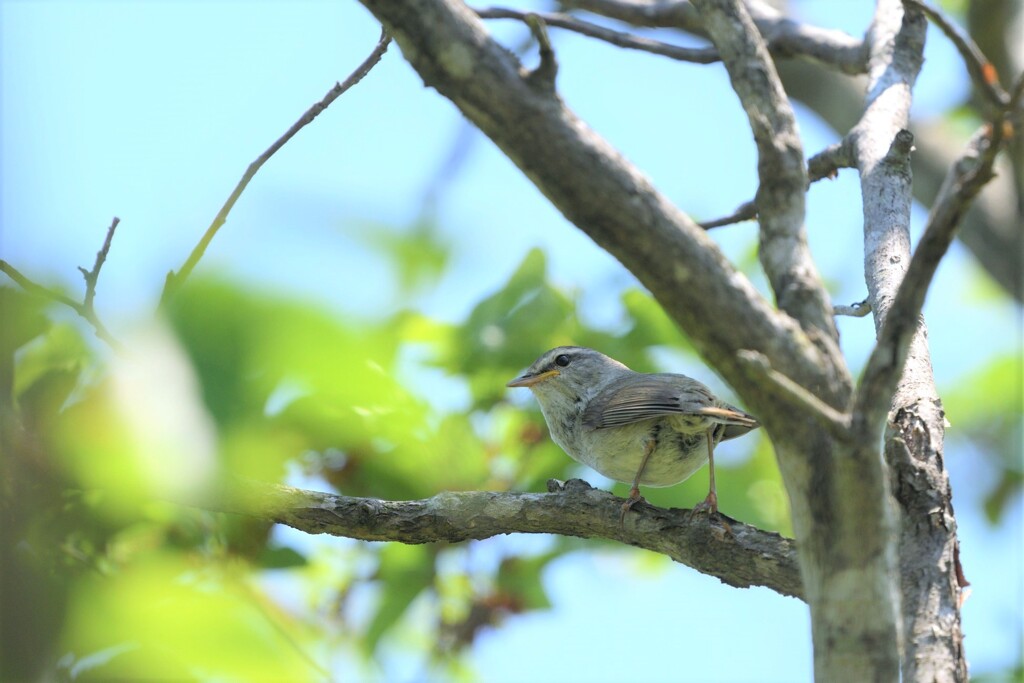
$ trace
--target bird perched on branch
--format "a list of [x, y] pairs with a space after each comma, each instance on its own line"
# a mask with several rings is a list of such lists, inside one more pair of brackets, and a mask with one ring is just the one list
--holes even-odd
[[705, 463], [709, 462], [710, 486], [707, 498], [693, 509], [717, 513], [713, 452], [719, 442], [746, 434], [760, 425], [756, 418], [718, 399], [704, 384], [685, 375], [666, 373], [639, 373], [600, 352], [585, 347], [563, 346], [546, 351], [519, 377], [507, 383], [509, 387], [529, 387], [538, 400], [553, 440], [573, 459], [614, 480], [632, 484], [622, 515], [642, 499], [638, 486], [666, 487], [687, 479]]

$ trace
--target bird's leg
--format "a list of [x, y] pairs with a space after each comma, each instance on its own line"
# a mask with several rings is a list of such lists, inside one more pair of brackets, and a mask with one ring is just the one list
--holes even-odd
[[639, 467], [632, 484], [628, 499], [623, 503], [620, 518], [620, 525], [624, 524], [624, 519], [626, 514], [634, 505], [643, 500], [639, 490], [639, 483], [642, 475], [651, 455], [657, 446], [657, 439], [651, 438], [646, 441], [644, 449], [644, 453]]
[[714, 443], [713, 438], [713, 429], [709, 429], [706, 434], [709, 460], [709, 492], [705, 500], [695, 506], [690, 515], [707, 511], [710, 515], [718, 513], [713, 454]]

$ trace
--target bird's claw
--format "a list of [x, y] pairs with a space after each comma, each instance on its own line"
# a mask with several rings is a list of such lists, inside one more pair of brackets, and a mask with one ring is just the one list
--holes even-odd
[[695, 515], [700, 514], [707, 514], [709, 523], [713, 518], [722, 524], [730, 535], [732, 535], [732, 530], [724, 515], [720, 514], [718, 510], [717, 499], [715, 492], [709, 492], [708, 496], [691, 510], [688, 520], [692, 520]]
[[709, 492], [706, 498], [695, 506], [690, 513], [690, 518], [699, 513], [707, 513], [709, 518], [713, 515], [717, 515], [718, 511], [717, 496], [715, 492]]
[[624, 526], [625, 514], [637, 504], [646, 501], [640, 494], [638, 487], [630, 490], [630, 495], [622, 505], [620, 517], [620, 526]]

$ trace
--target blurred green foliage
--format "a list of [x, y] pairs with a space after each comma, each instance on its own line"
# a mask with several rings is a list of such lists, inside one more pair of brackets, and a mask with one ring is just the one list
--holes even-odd
[[946, 430], [949, 438], [970, 441], [992, 460], [990, 464], [998, 474], [996, 483], [985, 495], [984, 511], [989, 521], [995, 523], [1002, 518], [1014, 496], [1019, 496], [1024, 482], [1024, 463], [1021, 458], [1024, 451], [1024, 360], [1019, 354], [992, 358], [986, 366], [971, 374], [969, 378], [943, 391], [943, 404], [950, 427]]
[[[573, 296], [550, 282], [542, 252], [531, 251], [501, 289], [486, 297], [459, 324], [437, 320], [404, 308], [372, 320], [350, 319], [275, 294], [216, 279], [193, 279], [163, 311], [164, 317], [125, 334], [126, 357], [97, 353], [78, 327], [54, 321], [47, 301], [1, 286], [0, 373], [2, 436], [0, 679], [136, 679], [156, 675], [174, 679], [323, 680], [336, 651], [347, 652], [373, 670], [383, 642], [404, 629], [419, 629], [429, 666], [465, 678], [457, 654], [509, 615], [550, 607], [542, 573], [550, 561], [582, 545], [573, 539], [552, 539], [535, 555], [501, 552], [501, 538], [485, 542], [501, 556], [496, 562], [469, 562], [464, 546], [345, 543], [282, 545], [269, 524], [172, 504], [224, 475], [236, 475], [333, 489], [347, 495], [414, 500], [450, 490], [544, 490], [545, 480], [586, 473], [551, 442], [536, 403], [504, 386], [546, 348], [569, 343], [596, 347], [641, 371], [660, 369], [654, 357], [667, 348], [697, 364], [687, 341], [647, 293], [628, 289], [617, 303], [620, 320], [613, 332], [584, 324]], [[788, 507], [769, 442], [757, 433], [736, 442], [736, 455], [719, 466], [719, 495], [725, 513], [758, 526], [788, 532]], [[420, 252], [430, 258], [402, 282], [409, 291], [429, 286], [447, 261], [447, 250], [424, 227], [411, 244], [387, 235], [376, 242], [402, 273]], [[1020, 423], [978, 409], [977, 395], [951, 397], [950, 412], [999, 443], [1012, 438]], [[691, 506], [707, 492], [704, 470], [680, 486], [643, 492], [656, 505]], [[1008, 368], [994, 367], [976, 391], [1013, 393]], [[434, 381], [452, 382], [469, 398], [453, 405], [435, 397]], [[299, 593], [273, 589], [283, 576]]]

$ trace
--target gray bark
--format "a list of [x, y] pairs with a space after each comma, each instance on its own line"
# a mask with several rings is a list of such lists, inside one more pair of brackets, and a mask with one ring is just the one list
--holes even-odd
[[692, 517], [688, 510], [658, 508], [642, 502], [634, 506], [623, 524], [621, 499], [577, 479], [566, 482], [548, 481], [549, 493], [519, 493], [474, 491], [442, 493], [425, 500], [393, 501], [337, 495], [251, 481], [233, 480], [186, 503], [207, 509], [240, 514], [287, 525], [312, 534], [322, 533], [369, 541], [394, 541], [412, 544], [477, 540], [510, 533], [542, 533], [611, 540], [660, 553], [734, 587], [765, 586], [783, 595], [800, 598], [802, 591], [794, 542], [775, 533], [763, 531], [737, 521], [709, 524], [704, 516]]

